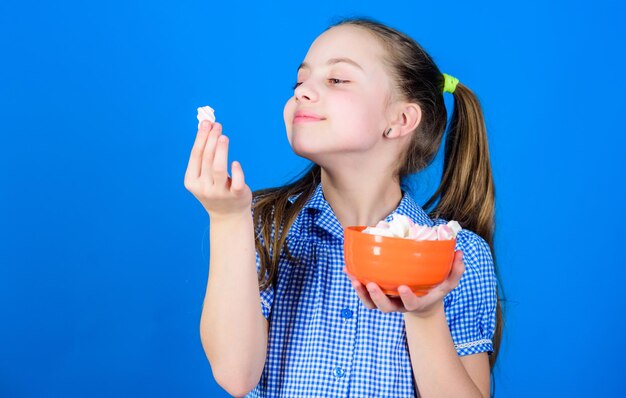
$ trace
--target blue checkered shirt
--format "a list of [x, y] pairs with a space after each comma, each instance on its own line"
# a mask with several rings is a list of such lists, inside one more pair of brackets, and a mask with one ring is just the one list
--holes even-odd
[[[367, 309], [359, 299], [348, 278], [343, 272], [343, 230], [332, 209], [324, 197], [320, 183], [297, 217], [289, 231], [286, 243], [298, 261], [290, 262], [285, 254], [281, 252], [276, 285], [260, 293], [261, 312], [269, 322], [269, 334], [266, 362], [259, 384], [246, 397], [413, 397], [416, 395], [402, 312], [384, 313], [377, 309]], [[457, 236], [456, 250], [463, 250], [465, 271], [457, 287], [444, 298], [445, 313], [455, 347], [459, 356], [493, 351], [492, 340], [495, 327], [496, 295], [496, 280], [490, 248], [483, 238], [465, 228]], [[430, 226], [448, 223], [444, 219], [431, 220], [421, 207], [416, 204], [405, 190], [399, 206], [384, 220], [390, 221], [394, 213], [406, 215], [416, 223]], [[293, 203], [298, 195], [294, 195], [288, 199]], [[257, 252], [257, 272], [260, 263]]]

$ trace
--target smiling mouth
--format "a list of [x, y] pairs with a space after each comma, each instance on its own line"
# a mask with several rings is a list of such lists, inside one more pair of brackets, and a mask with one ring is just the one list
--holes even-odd
[[313, 122], [325, 120], [320, 118], [314, 117], [302, 116], [298, 116], [293, 119], [293, 123], [308, 122]]

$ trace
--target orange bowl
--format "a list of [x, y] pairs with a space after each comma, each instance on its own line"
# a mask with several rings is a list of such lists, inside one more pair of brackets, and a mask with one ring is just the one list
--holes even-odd
[[401, 285], [406, 285], [418, 296], [424, 295], [433, 287], [444, 281], [449, 274], [453, 262], [456, 239], [447, 240], [417, 241], [403, 238], [378, 236], [362, 232], [367, 226], [349, 226], [344, 229], [344, 257], [348, 272], [354, 276], [364, 285], [370, 282], [375, 282], [388, 296], [400, 296], [397, 289]]

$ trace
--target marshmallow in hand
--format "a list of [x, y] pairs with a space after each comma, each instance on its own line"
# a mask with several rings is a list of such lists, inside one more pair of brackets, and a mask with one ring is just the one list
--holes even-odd
[[198, 107], [197, 110], [197, 118], [199, 122], [198, 125], [198, 130], [200, 127], [200, 125], [203, 120], [208, 120], [212, 123], [214, 123], [215, 122], [214, 109], [208, 106], [203, 106], [205, 107]]
[[419, 241], [422, 240], [445, 240], [454, 239], [462, 229], [460, 225], [457, 221], [451, 221], [444, 225], [440, 225], [432, 227], [415, 224], [409, 217], [398, 214], [394, 214], [390, 222], [381, 221], [374, 227], [368, 227], [361, 232], [381, 236], [406, 238]]

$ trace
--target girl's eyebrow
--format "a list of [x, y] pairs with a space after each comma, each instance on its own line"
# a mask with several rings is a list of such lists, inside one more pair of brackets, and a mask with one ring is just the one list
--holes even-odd
[[[327, 65], [337, 64], [338, 63], [342, 62], [350, 64], [364, 71], [362, 67], [356, 62], [351, 59], [347, 58], [332, 58], [328, 60]], [[297, 71], [301, 69], [305, 68], [309, 69], [310, 68], [308, 64], [306, 62], [302, 62], [298, 68]]]

